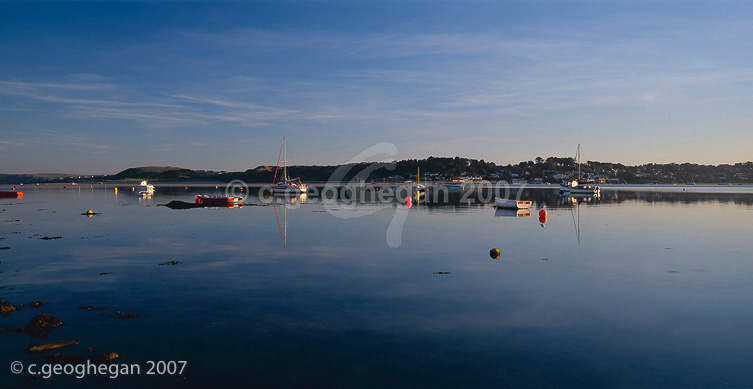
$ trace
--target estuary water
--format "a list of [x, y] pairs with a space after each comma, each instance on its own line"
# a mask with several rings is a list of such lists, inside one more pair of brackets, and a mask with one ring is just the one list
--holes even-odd
[[[126, 187], [72, 187], [24, 187], [24, 199], [0, 199], [0, 300], [22, 308], [0, 317], [0, 387], [103, 387], [430, 387], [575, 387], [753, 387], [753, 187], [714, 188], [683, 187], [603, 189], [600, 199], [561, 198], [553, 188], [525, 188], [520, 196], [535, 202], [530, 214], [502, 211], [471, 197], [441, 204], [353, 201], [249, 196], [244, 207], [177, 209], [160, 206], [174, 200], [192, 202], [195, 194], [215, 192], [212, 188], [157, 187], [154, 197], [140, 199]], [[112, 363], [140, 367], [140, 372], [41, 375], [41, 368], [55, 354], [88, 358], [111, 351], [120, 356]], [[39, 340], [19, 330], [41, 312], [64, 323]], [[71, 341], [80, 343], [54, 352], [31, 354], [26, 349], [37, 344]], [[182, 372], [148, 371], [151, 362], [181, 361]], [[501, 250], [497, 260], [489, 255], [492, 248]], [[32, 301], [48, 302], [36, 309], [29, 305]], [[21, 373], [12, 372], [14, 362], [20, 362]]]

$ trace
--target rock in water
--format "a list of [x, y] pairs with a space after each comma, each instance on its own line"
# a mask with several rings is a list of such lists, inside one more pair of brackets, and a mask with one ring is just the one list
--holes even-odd
[[78, 341], [71, 341], [69, 342], [61, 342], [42, 344], [36, 345], [31, 347], [27, 349], [27, 353], [31, 354], [35, 354], [44, 353], [57, 350], [68, 347], [72, 347], [81, 343]]
[[34, 309], [40, 308], [40, 307], [49, 303], [49, 301], [44, 302], [37, 300], [35, 300], [28, 304], [29, 307], [32, 308], [36, 308]]
[[22, 308], [22, 306], [16, 306], [3, 300], [0, 300], [0, 316], [6, 317], [7, 316], [11, 313]]
[[91, 362], [96, 365], [107, 364], [107, 365], [111, 364], [114, 360], [118, 358], [120, 356], [116, 353], [112, 352], [107, 352], [98, 355], [91, 359]]
[[41, 313], [34, 316], [26, 326], [21, 331], [35, 339], [42, 339], [47, 337], [51, 333], [53, 329], [62, 326], [64, 323], [56, 317]]

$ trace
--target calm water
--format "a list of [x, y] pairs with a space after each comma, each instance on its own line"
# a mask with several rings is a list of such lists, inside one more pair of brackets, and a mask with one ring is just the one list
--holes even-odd
[[[409, 209], [397, 203], [352, 206], [348, 202], [324, 203], [314, 198], [268, 205], [263, 197], [246, 199], [257, 206], [176, 210], [156, 205], [175, 200], [190, 201], [199, 190], [158, 187], [153, 199], [140, 199], [128, 190], [25, 188], [23, 200], [0, 199], [0, 248], [0, 293], [0, 299], [18, 305], [37, 300], [50, 302], [38, 309], [26, 307], [0, 319], [3, 328], [22, 328], [38, 312], [54, 316], [66, 323], [41, 341], [17, 332], [0, 335], [0, 386], [22, 387], [29, 374], [12, 375], [9, 367], [13, 361], [42, 364], [48, 354], [30, 355], [24, 350], [38, 343], [75, 340], [81, 343], [60, 353], [90, 357], [109, 350], [120, 355], [116, 363], [141, 364], [141, 376], [54, 377], [54, 387], [139, 386], [349, 387], [753, 387], [753, 227], [753, 188], [724, 189], [638, 188], [604, 192], [601, 199], [574, 203], [558, 197], [554, 189], [527, 189], [523, 196], [536, 202], [529, 217], [506, 216], [487, 204], [414, 205]], [[188, 361], [182, 376], [146, 376], [147, 361]], [[543, 228], [537, 215], [542, 206], [549, 211]], [[502, 255], [492, 260], [488, 250], [497, 247]], [[117, 312], [134, 313], [136, 318], [117, 318]], [[80, 215], [88, 209], [101, 213], [93, 217]], [[159, 265], [175, 259], [178, 265]]]

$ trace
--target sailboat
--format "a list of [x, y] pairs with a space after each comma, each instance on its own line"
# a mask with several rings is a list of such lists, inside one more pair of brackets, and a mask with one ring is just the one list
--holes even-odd
[[[278, 162], [273, 180], [272, 193], [276, 195], [299, 195], [308, 191], [308, 185], [302, 183], [300, 178], [288, 178], [287, 169], [287, 161], [286, 140], [284, 136], [279, 158], [278, 156]], [[282, 158], [283, 166], [283, 173], [281, 179], [275, 183], [280, 162], [280, 158]]]
[[138, 196], [143, 197], [151, 197], [154, 193], [155, 189], [154, 185], [148, 184], [147, 180], [142, 180], [139, 185], [138, 187], [139, 191], [138, 192]]
[[593, 180], [581, 181], [580, 156], [580, 143], [578, 146], [576, 157], [578, 165], [578, 179], [566, 182], [560, 184], [560, 193], [562, 194], [599, 195], [600, 193], [600, 188]]
[[424, 195], [427, 189], [425, 184], [421, 184], [420, 177], [420, 166], [417, 171], [417, 176], [416, 185], [414, 189], [413, 193], [416, 198], [416, 200], [420, 200]]

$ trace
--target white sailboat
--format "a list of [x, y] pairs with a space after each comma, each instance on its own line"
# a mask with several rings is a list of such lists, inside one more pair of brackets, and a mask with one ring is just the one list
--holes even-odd
[[[275, 171], [275, 177], [273, 178], [272, 193], [276, 195], [299, 195], [302, 193], [306, 193], [308, 189], [308, 185], [302, 183], [300, 178], [289, 178], [287, 172], [286, 140], [284, 136], [276, 170]], [[283, 173], [281, 179], [275, 183], [277, 175], [277, 170], [279, 169], [280, 157], [282, 157], [283, 167]]]
[[593, 180], [581, 181], [580, 156], [580, 145], [579, 143], [576, 156], [578, 167], [578, 176], [577, 180], [566, 181], [560, 185], [560, 193], [564, 194], [599, 195], [600, 193], [600, 188]]
[[153, 195], [155, 190], [155, 189], [154, 185], [148, 184], [147, 180], [142, 180], [144, 181], [141, 181], [138, 187], [138, 196], [143, 197], [149, 197]]

